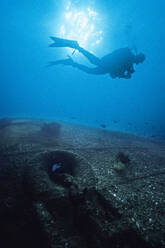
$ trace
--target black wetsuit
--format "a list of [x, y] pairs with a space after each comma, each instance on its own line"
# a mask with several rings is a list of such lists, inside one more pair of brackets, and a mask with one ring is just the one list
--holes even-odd
[[91, 63], [92, 64], [96, 66], [94, 68], [83, 65], [76, 62], [71, 59], [71, 58], [50, 62], [49, 66], [59, 64], [70, 65], [83, 71], [90, 74], [111, 74], [109, 75], [113, 78], [119, 77], [117, 78], [130, 78], [132, 73], [134, 73], [134, 71], [133, 64], [136, 63], [136, 57], [131, 51], [128, 47], [119, 49], [101, 58], [101, 59], [97, 57], [93, 54], [81, 47], [79, 45], [77, 41], [58, 38], [56, 37], [51, 37], [51, 39], [55, 42], [49, 46], [54, 47], [68, 47], [73, 48], [77, 50], [85, 56]]

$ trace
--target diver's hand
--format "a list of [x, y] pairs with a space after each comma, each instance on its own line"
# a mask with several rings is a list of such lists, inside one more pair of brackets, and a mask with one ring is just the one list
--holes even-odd
[[127, 76], [126, 74], [124, 78], [127, 79], [131, 78], [131, 74], [128, 73]]
[[[131, 71], [127, 71], [125, 72], [119, 76], [119, 78], [123, 78], [127, 79], [131, 78]], [[132, 71], [132, 73], [133, 73], [133, 72]]]

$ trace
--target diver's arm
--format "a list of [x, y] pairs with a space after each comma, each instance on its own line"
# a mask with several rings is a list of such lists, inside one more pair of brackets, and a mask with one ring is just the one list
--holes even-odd
[[127, 79], [131, 78], [131, 74], [135, 71], [131, 72], [130, 70], [128, 70], [124, 72], [119, 74], [118, 77], [119, 78], [123, 78]]
[[133, 65], [133, 63], [128, 70], [128, 72], [132, 74], [133, 73], [135, 72]]
[[129, 73], [126, 73], [118, 75], [118, 78], [123, 78], [127, 79], [131, 78], [131, 74]]
[[131, 73], [127, 72], [124, 77], [126, 79], [132, 78], [131, 77]]
[[133, 65], [131, 65], [130, 68], [125, 71], [121, 78], [123, 78], [127, 79], [131, 78], [132, 75], [130, 74], [133, 74], [135, 71]]

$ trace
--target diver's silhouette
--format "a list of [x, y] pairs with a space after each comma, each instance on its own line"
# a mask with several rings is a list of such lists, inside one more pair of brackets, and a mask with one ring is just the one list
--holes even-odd
[[66, 59], [60, 60], [50, 62], [49, 66], [60, 64], [67, 65], [71, 65], [71, 66], [90, 74], [95, 74], [99, 75], [104, 74], [108, 74], [113, 78], [124, 78], [128, 79], [131, 78], [131, 74], [135, 72], [133, 65], [133, 64], [137, 64], [142, 63], [145, 59], [145, 55], [142, 53], [136, 55], [132, 53], [130, 49], [128, 47], [119, 49], [101, 58], [101, 59], [97, 57], [88, 51], [81, 47], [79, 45], [77, 41], [58, 38], [56, 37], [49, 37], [55, 42], [50, 45], [50, 47], [69, 47], [77, 50], [81, 53], [94, 65], [96, 65], [96, 67], [92, 68], [89, 67], [78, 63], [74, 61], [73, 60], [69, 55], [68, 57], [70, 58]]

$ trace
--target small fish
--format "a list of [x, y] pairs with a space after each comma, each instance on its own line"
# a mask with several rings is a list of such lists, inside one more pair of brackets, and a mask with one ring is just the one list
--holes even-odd
[[52, 172], [56, 171], [57, 169], [61, 168], [61, 164], [54, 163], [56, 164], [53, 164], [52, 168]]

